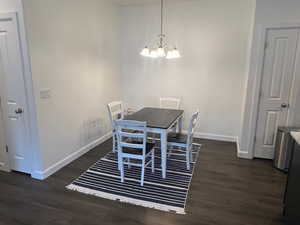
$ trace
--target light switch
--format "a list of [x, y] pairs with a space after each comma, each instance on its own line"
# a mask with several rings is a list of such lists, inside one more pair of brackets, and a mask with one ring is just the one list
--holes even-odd
[[51, 98], [51, 90], [49, 89], [41, 89], [40, 92], [40, 98], [42, 99], [46, 99]]

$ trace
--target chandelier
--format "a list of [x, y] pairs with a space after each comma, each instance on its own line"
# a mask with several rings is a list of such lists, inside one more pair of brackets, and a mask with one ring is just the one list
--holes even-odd
[[167, 42], [166, 40], [166, 36], [163, 32], [163, 9], [164, 3], [163, 5], [163, 0], [161, 0], [161, 21], [160, 33], [157, 40], [155, 40], [155, 44], [154, 45], [149, 47], [147, 46], [142, 50], [140, 54], [143, 56], [153, 58], [164, 58], [169, 59], [180, 58], [181, 56], [179, 52], [175, 46], [173, 49], [168, 48]]

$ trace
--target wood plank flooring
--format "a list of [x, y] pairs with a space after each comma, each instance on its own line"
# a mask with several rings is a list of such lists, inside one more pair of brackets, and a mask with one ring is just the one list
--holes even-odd
[[97, 160], [111, 150], [111, 139], [86, 154], [44, 181], [38, 181], [21, 174], [0, 172], [0, 225], [95, 225], [114, 225], [118, 224], [127, 225], [140, 225], [144, 224], [151, 225], [279, 225], [283, 224], [281, 217], [282, 201], [286, 176], [272, 167], [271, 161], [263, 160], [244, 160], [236, 158], [236, 146], [232, 143], [203, 140], [199, 140], [203, 145], [199, 158], [200, 162], [195, 170], [187, 207], [187, 215], [179, 215], [99, 198], [68, 190], [64, 187], [69, 184]]

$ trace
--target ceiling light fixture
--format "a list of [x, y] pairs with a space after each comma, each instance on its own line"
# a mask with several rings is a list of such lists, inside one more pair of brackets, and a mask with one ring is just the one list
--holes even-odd
[[145, 57], [156, 58], [161, 58], [166, 57], [164, 58], [169, 59], [180, 58], [181, 56], [179, 52], [175, 46], [174, 49], [169, 49], [167, 43], [165, 34], [163, 34], [163, 9], [164, 4], [163, 0], [161, 0], [161, 31], [159, 35], [158, 34], [158, 39], [156, 42], [155, 46], [152, 48], [150, 48], [147, 46], [142, 50], [140, 54]]

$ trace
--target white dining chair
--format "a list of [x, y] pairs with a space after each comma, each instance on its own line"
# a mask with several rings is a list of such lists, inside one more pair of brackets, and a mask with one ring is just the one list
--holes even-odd
[[180, 104], [181, 100], [179, 98], [167, 97], [161, 97], [160, 100], [160, 108], [173, 109], [178, 109], [180, 108]]
[[113, 147], [112, 151], [115, 152], [117, 152], [117, 142], [115, 130], [114, 123], [115, 120], [119, 119], [123, 119], [124, 117], [124, 107], [122, 101], [115, 101], [113, 102], [112, 102], [107, 105], [108, 109], [109, 116], [111, 123], [112, 127], [113, 141]]
[[184, 151], [184, 154], [186, 158], [186, 164], [187, 170], [190, 170], [190, 164], [192, 163], [193, 159], [192, 152], [194, 143], [193, 142], [193, 138], [195, 127], [197, 126], [199, 119], [199, 110], [192, 115], [192, 116], [190, 121], [187, 135], [185, 134], [172, 132], [168, 134], [168, 148], [171, 155], [171, 150], [172, 152], [172, 147], [179, 147], [179, 149]]
[[[147, 123], [145, 122], [126, 120], [114, 120], [116, 132], [118, 151], [118, 165], [121, 175], [121, 182], [124, 182], [124, 165], [128, 165], [128, 168], [133, 165], [133, 166], [137, 166], [141, 167], [141, 174], [140, 183], [142, 187], [144, 184], [145, 167], [146, 168], [150, 162], [151, 164], [152, 173], [154, 173], [154, 144], [150, 143], [147, 143]], [[131, 161], [131, 159], [135, 159], [135, 162]]]
[[[178, 109], [176, 110], [180, 109], [180, 105], [181, 101], [179, 98], [169, 97], [161, 97], [160, 100], [160, 108], [171, 109]], [[172, 128], [174, 132], [175, 132], [178, 126], [178, 124], [174, 124], [173, 128]], [[157, 137], [154, 139], [158, 139]]]
[[139, 109], [135, 106], [130, 105], [126, 102], [124, 102], [123, 105], [123, 110], [125, 114], [125, 115], [129, 115], [134, 113], [138, 111]]

